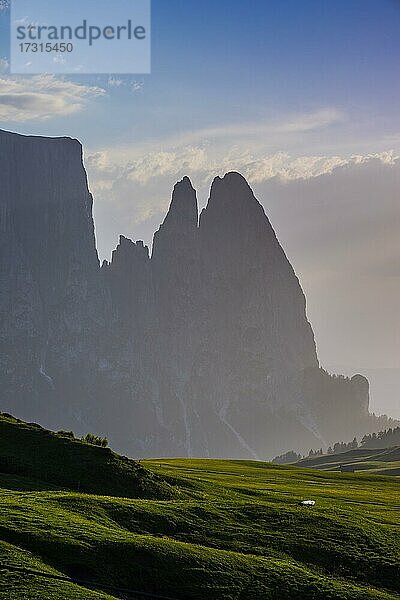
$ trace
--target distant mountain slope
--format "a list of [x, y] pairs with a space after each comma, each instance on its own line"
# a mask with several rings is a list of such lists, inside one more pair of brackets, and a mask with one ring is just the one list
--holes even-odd
[[116, 454], [110, 449], [96, 446], [44, 429], [38, 425], [26, 423], [0, 413], [0, 474], [36, 480], [47, 484], [51, 487], [57, 487], [94, 494], [131, 497], [169, 498], [173, 496], [172, 487], [142, 467], [139, 463]]
[[375, 449], [367, 448], [360, 448], [337, 454], [305, 458], [297, 462], [296, 466], [332, 471], [339, 471], [341, 470], [370, 472], [374, 474], [378, 474], [394, 476], [400, 476], [400, 447]]

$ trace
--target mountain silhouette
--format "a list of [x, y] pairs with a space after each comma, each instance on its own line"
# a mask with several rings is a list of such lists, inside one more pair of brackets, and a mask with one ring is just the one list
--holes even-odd
[[234, 171], [214, 180], [207, 205], [199, 217], [196, 193], [187, 177], [175, 185], [169, 210], [154, 238], [152, 252], [140, 241], [134, 242], [122, 236], [110, 262], [99, 263], [95, 242], [92, 205], [79, 142], [68, 138], [43, 138], [0, 132], [0, 409], [23, 419], [39, 421], [48, 427], [106, 434], [114, 447], [133, 456], [205, 456], [264, 459], [292, 448], [306, 450], [383, 428], [392, 421], [369, 414], [369, 382], [359, 374], [351, 379], [330, 375], [319, 366], [313, 332], [306, 315], [306, 301], [299, 282], [264, 211], [245, 179]]

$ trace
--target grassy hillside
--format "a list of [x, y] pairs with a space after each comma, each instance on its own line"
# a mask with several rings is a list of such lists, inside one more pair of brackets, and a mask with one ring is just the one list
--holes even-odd
[[296, 466], [317, 468], [322, 470], [339, 471], [344, 468], [350, 470], [367, 472], [373, 474], [395, 476], [400, 476], [400, 447], [395, 447], [391, 448], [373, 449], [360, 448], [333, 455], [328, 455], [306, 458], [296, 463]]
[[25, 423], [10, 416], [0, 413], [0, 473], [19, 476], [25, 478], [36, 479], [54, 486], [89, 493], [98, 493], [114, 496], [141, 497], [170, 497], [172, 490], [167, 484], [142, 467], [139, 463], [117, 455], [108, 448], [91, 445], [65, 435], [48, 431], [36, 424]]
[[[21, 423], [7, 421], [17, 435], [13, 440], [3, 418], [0, 430], [0, 457], [16, 455], [21, 469], [18, 473], [0, 472], [0, 598], [15, 600], [122, 598], [143, 599], [140, 591], [180, 600], [267, 600], [331, 599], [344, 600], [392, 599], [400, 597], [399, 482], [395, 478], [325, 472], [246, 461], [176, 460], [143, 461], [143, 467], [126, 467], [132, 461], [58, 436]], [[298, 506], [301, 499], [314, 499], [317, 506], [310, 508]], [[80, 492], [65, 484], [80, 476]], [[82, 492], [82, 485], [97, 492], [104, 486], [104, 495]], [[137, 477], [142, 478], [147, 484], [131, 483]], [[125, 487], [122, 497], [117, 497], [114, 492]], [[90, 471], [90, 483], [82, 481]], [[30, 440], [24, 452], [24, 437]], [[8, 442], [4, 441], [3, 432], [8, 432]]]

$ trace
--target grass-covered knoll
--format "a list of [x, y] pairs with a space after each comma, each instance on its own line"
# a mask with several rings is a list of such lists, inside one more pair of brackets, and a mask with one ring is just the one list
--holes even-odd
[[38, 480], [51, 486], [61, 487], [84, 492], [127, 497], [170, 497], [172, 489], [168, 485], [146, 470], [137, 462], [117, 455], [108, 448], [103, 448], [60, 434], [46, 430], [38, 425], [25, 423], [10, 416], [0, 413], [0, 473]]
[[352, 470], [355, 472], [360, 471], [369, 472], [375, 474], [395, 476], [400, 476], [400, 447], [393, 447], [391, 448], [372, 449], [370, 448], [359, 448], [336, 454], [308, 457], [297, 462], [295, 466], [306, 467], [310, 467], [324, 470], [339, 471], [344, 468]]
[[[162, 496], [127, 498], [78, 492], [40, 478], [47, 470], [0, 474], [0, 598], [15, 600], [141, 598], [138, 594], [125, 594], [101, 588], [105, 584], [163, 595], [181, 600], [347, 600], [390, 599], [399, 598], [400, 579], [399, 502], [399, 482], [394, 478], [324, 472], [245, 461], [191, 460], [170, 460], [143, 461], [143, 474], [152, 473], [151, 482], [172, 491], [169, 500]], [[51, 579], [2, 568], [2, 565], [71, 578], [69, 582]], [[101, 461], [98, 471], [94, 466], [91, 482], [98, 476], [97, 486], [106, 486]], [[310, 509], [299, 506], [299, 500], [316, 499], [316, 506]], [[41, 449], [48, 446], [39, 444], [32, 464], [39, 465]], [[42, 455], [43, 467], [51, 458], [48, 452]], [[10, 448], [4, 441], [0, 443], [0, 456], [5, 448]], [[22, 462], [24, 454], [22, 445], [17, 454]], [[84, 585], [81, 579], [93, 581], [93, 586]], [[112, 455], [112, 462], [122, 460], [116, 455]], [[67, 469], [75, 469], [71, 460]], [[33, 430], [25, 425], [30, 437]]]

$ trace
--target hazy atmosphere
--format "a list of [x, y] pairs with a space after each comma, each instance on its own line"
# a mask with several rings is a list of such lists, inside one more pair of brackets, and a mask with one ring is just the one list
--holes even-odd
[[[400, 4], [393, 0], [348, 2], [308, 1], [305, 6], [293, 1], [249, 3], [244, 21], [242, 3], [153, 1], [153, 73], [142, 77], [116, 76], [58, 77], [47, 75], [20, 77], [7, 75], [9, 58], [4, 34], [0, 42], [0, 127], [21, 133], [78, 137], [84, 144], [90, 187], [95, 199], [94, 212], [99, 257], [108, 259], [121, 234], [150, 243], [167, 209], [173, 184], [187, 174], [198, 192], [200, 206], [205, 206], [212, 177], [233, 170], [241, 171], [253, 187], [301, 281], [307, 299], [308, 315], [314, 329], [321, 363], [330, 370], [351, 375], [360, 371], [371, 380], [371, 410], [400, 417], [400, 245], [397, 237], [400, 226], [400, 133], [399, 100]], [[8, 16], [7, 2], [1, 2], [0, 30], [4, 33]]]

